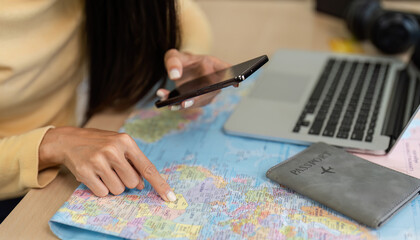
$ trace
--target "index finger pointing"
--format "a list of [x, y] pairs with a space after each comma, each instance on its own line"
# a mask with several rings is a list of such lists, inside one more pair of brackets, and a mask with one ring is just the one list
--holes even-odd
[[146, 157], [136, 145], [137, 150], [138, 149], [137, 153], [133, 153], [130, 151], [127, 152], [127, 158], [130, 159], [134, 166], [140, 173], [152, 186], [161, 197], [166, 201], [170, 201], [172, 202], [176, 200], [176, 197], [169, 185], [162, 177], [150, 160]]

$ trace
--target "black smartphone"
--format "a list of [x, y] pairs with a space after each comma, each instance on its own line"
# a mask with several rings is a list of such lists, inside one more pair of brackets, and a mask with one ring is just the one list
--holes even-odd
[[268, 57], [265, 55], [258, 57], [233, 66], [210, 74], [199, 77], [193, 80], [187, 82], [181, 85], [169, 93], [168, 99], [162, 101], [158, 100], [155, 104], [158, 108], [169, 105], [181, 103], [182, 101], [220, 89], [233, 85], [240, 83], [256, 71], [268, 61]]

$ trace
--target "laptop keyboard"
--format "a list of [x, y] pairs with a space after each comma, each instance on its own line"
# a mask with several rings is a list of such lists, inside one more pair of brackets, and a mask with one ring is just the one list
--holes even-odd
[[[337, 59], [329, 59], [326, 64], [320, 77], [308, 101], [292, 132], [300, 132], [303, 127], [309, 127], [308, 134], [370, 142], [372, 141], [382, 97], [382, 93], [390, 64]], [[314, 116], [312, 121], [307, 120], [309, 114]]]

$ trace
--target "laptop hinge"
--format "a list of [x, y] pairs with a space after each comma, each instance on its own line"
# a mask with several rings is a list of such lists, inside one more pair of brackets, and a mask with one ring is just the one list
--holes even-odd
[[405, 107], [407, 104], [408, 99], [407, 99], [409, 84], [409, 78], [408, 73], [406, 69], [400, 70], [397, 74], [397, 81], [395, 81], [393, 88], [394, 90], [391, 95], [390, 101], [390, 105], [388, 107], [385, 119], [385, 124], [381, 134], [391, 136], [391, 143], [390, 145], [391, 147], [403, 129], [404, 121], [404, 114], [406, 110]]

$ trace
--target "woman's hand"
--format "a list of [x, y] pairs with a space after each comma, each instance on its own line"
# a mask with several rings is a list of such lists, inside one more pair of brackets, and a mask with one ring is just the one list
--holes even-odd
[[[175, 49], [171, 49], [166, 52], [164, 60], [168, 75], [171, 80], [175, 81], [176, 86], [179, 86], [198, 77], [229, 67], [230, 65], [212, 56], [197, 55], [181, 52]], [[197, 107], [203, 106], [211, 102], [212, 100], [220, 91], [215, 91], [186, 100], [178, 105], [173, 105], [169, 106], [171, 110], [178, 110], [183, 108], [187, 108], [192, 106]], [[163, 100], [168, 98], [169, 91], [166, 89], [159, 89], [156, 94]]]
[[78, 181], [83, 183], [96, 195], [100, 197], [106, 196], [110, 192], [115, 195], [121, 194], [125, 189], [125, 187], [131, 188], [144, 189], [144, 184], [143, 177], [149, 182], [160, 196], [166, 201], [175, 201], [176, 197], [169, 186], [159, 173], [156, 168], [142, 152], [138, 147], [134, 140], [127, 134], [95, 129], [88, 129], [69, 127], [61, 127], [48, 130], [40, 146], [39, 155], [39, 169], [41, 170], [47, 167], [60, 164], [64, 164], [74, 175]]

